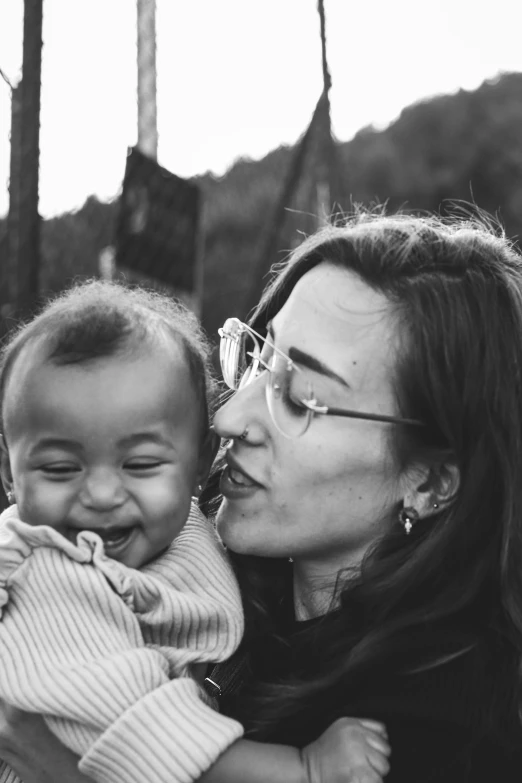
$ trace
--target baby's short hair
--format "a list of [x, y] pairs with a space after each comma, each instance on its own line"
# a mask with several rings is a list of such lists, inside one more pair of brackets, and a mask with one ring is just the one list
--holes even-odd
[[4, 399], [8, 381], [14, 366], [26, 347], [40, 344], [45, 357], [49, 362], [59, 365], [82, 364], [117, 355], [128, 349], [139, 349], [142, 344], [163, 338], [172, 339], [183, 350], [202, 410], [202, 428], [206, 433], [216, 396], [217, 385], [211, 370], [209, 343], [195, 315], [183, 305], [165, 295], [139, 287], [130, 287], [120, 283], [94, 280], [78, 284], [52, 299], [33, 320], [18, 327], [3, 346], [0, 356], [0, 397], [2, 428], [4, 428]]

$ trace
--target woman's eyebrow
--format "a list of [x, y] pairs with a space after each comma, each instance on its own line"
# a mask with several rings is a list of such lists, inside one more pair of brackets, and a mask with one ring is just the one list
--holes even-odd
[[[334, 380], [340, 383], [346, 388], [351, 389], [350, 384], [341, 376], [334, 371], [320, 360], [295, 347], [290, 347], [288, 351], [289, 358], [300, 365]], [[271, 320], [267, 325], [267, 333], [275, 344], [275, 331]]]
[[340, 383], [346, 388], [351, 389], [350, 385], [343, 377], [339, 375], [320, 360], [301, 350], [295, 347], [290, 347], [288, 350], [288, 355], [290, 359], [300, 365], [334, 380]]

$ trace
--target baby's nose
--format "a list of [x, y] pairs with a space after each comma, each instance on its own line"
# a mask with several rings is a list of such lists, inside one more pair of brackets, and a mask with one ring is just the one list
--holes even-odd
[[89, 472], [86, 478], [82, 492], [82, 500], [85, 506], [91, 508], [98, 510], [109, 510], [119, 506], [125, 501], [126, 493], [121, 477], [117, 471], [104, 469]]

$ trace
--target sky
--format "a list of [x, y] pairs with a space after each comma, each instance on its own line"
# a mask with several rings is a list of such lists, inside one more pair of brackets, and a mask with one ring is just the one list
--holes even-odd
[[[183, 178], [210, 171], [222, 176], [238, 157], [259, 158], [281, 144], [294, 144], [308, 124], [323, 85], [317, 0], [157, 0], [157, 42], [159, 163]], [[393, 121], [405, 106], [437, 94], [473, 89], [503, 71], [522, 71], [522, 49], [519, 38], [522, 21], [522, 4], [509, 0], [481, 3], [477, 0], [325, 0], [329, 66], [332, 77], [331, 101], [333, 130], [339, 140], [349, 140], [360, 128], [370, 125], [380, 128]], [[40, 184], [40, 212], [44, 217], [79, 208], [91, 193], [105, 200], [114, 197], [121, 186], [127, 148], [137, 141], [136, 0], [43, 0], [44, 15], [43, 36]], [[0, 69], [13, 84], [20, 78], [22, 55], [23, 0], [0, 0]], [[0, 216], [8, 209], [10, 89], [0, 78]]]

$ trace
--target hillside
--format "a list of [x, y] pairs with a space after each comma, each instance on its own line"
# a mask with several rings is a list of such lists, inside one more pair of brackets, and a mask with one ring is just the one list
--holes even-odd
[[[404, 206], [413, 209], [444, 210], [446, 199], [472, 200], [480, 207], [499, 216], [510, 236], [516, 237], [522, 233], [522, 74], [512, 73], [482, 84], [476, 91], [438, 97], [407, 107], [386, 130], [362, 129], [351, 141], [337, 145], [339, 183], [337, 197], [340, 207], [348, 209], [352, 201], [367, 203], [387, 200], [391, 210]], [[239, 160], [222, 178], [216, 179], [209, 175], [198, 178], [205, 195], [205, 285], [203, 311], [204, 325], [212, 334], [228, 314], [244, 315], [243, 304], [294, 150], [283, 146], [258, 161]], [[79, 211], [44, 222], [42, 234], [43, 265], [42, 288], [47, 291], [58, 289], [74, 276], [97, 274], [98, 251], [111, 242], [117, 203], [103, 204], [92, 196]], [[292, 216], [294, 237], [310, 230], [310, 219], [305, 215]], [[273, 261], [280, 260], [288, 246], [283, 246]]]

